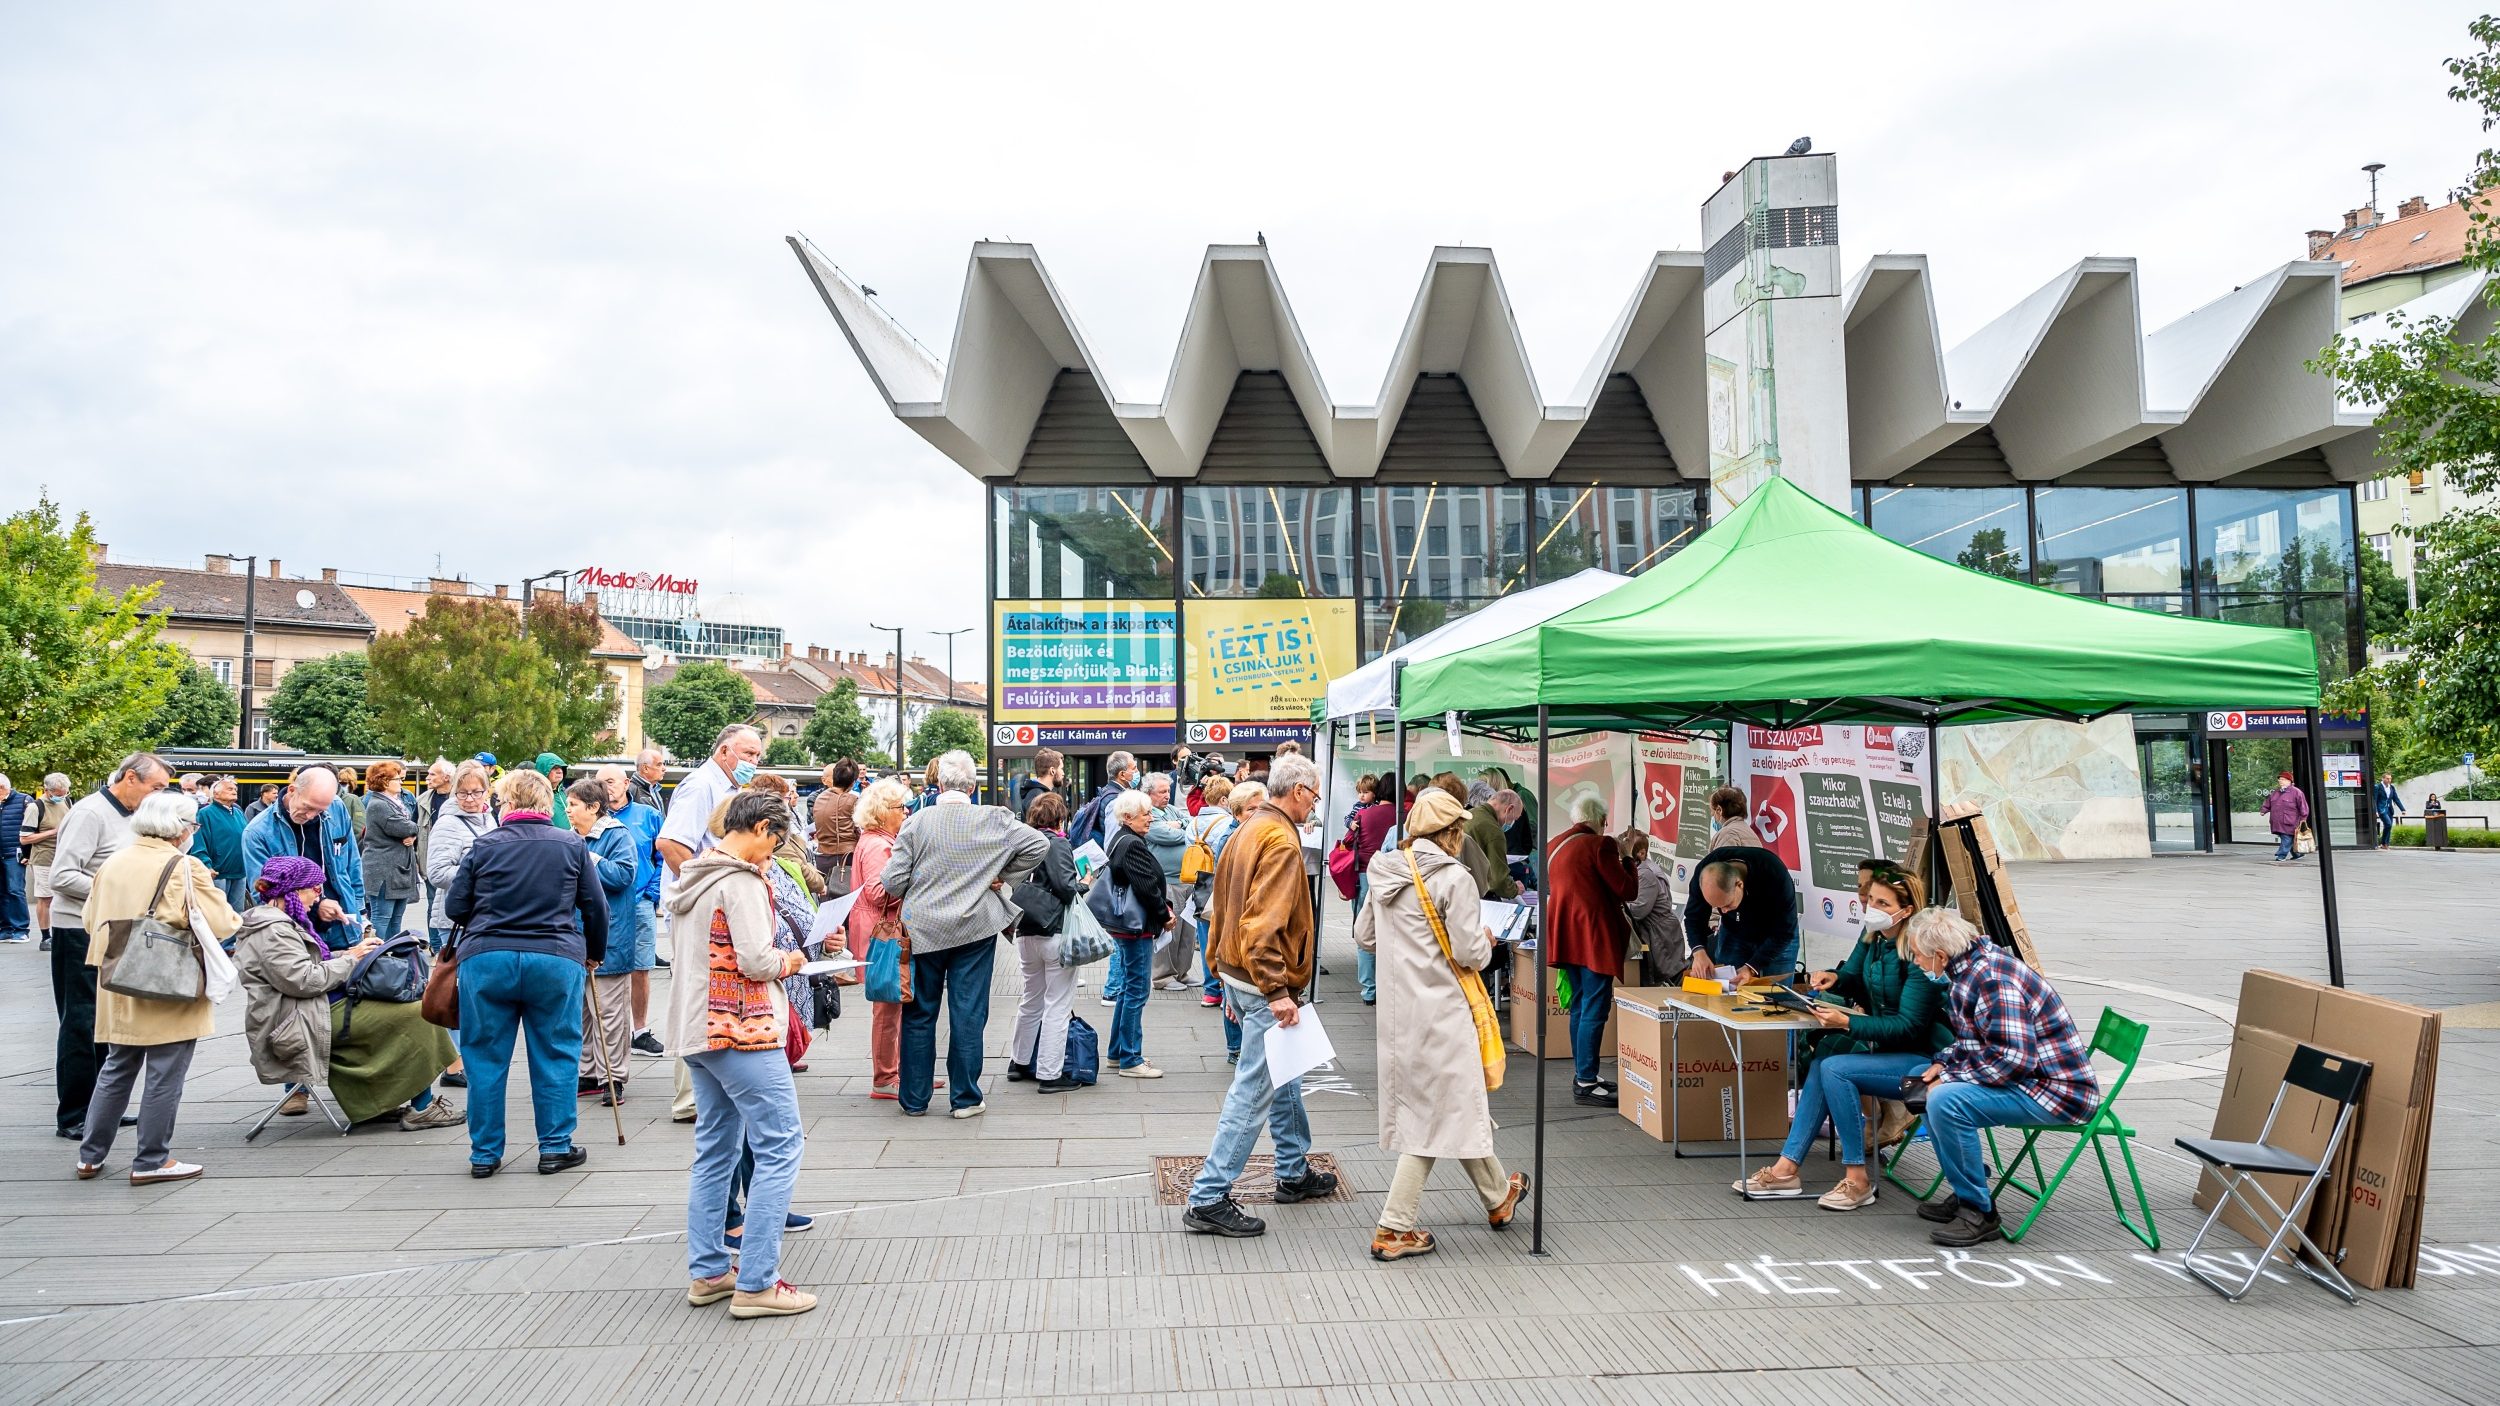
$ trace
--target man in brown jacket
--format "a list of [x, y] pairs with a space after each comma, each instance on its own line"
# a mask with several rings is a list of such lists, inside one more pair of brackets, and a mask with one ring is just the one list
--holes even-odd
[[1242, 1027], [1241, 1054], [1209, 1154], [1191, 1190], [1182, 1224], [1192, 1232], [1246, 1239], [1264, 1234], [1264, 1222], [1243, 1212], [1230, 1193], [1266, 1123], [1274, 1144], [1278, 1205], [1324, 1198], [1338, 1189], [1337, 1176], [1308, 1167], [1310, 1132], [1298, 1079], [1274, 1087], [1268, 1074], [1265, 1037], [1269, 1029], [1299, 1023], [1298, 996], [1311, 980], [1314, 958], [1314, 920], [1299, 831], [1320, 801], [1318, 769], [1306, 758], [1290, 753], [1277, 758], [1268, 776], [1269, 797], [1249, 813], [1223, 851], [1214, 876], [1210, 926], [1213, 958], [1229, 1016]]

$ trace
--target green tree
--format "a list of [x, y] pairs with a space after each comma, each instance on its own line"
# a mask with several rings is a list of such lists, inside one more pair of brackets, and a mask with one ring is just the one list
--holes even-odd
[[2374, 643], [2392, 641], [2399, 637], [2405, 625], [2408, 612], [2406, 586], [2384, 556], [2377, 551], [2364, 549], [2360, 558], [2360, 578], [2365, 619], [2365, 638]]
[[150, 726], [146, 744], [151, 747], [194, 748], [221, 748], [235, 746], [241, 707], [236, 692], [218, 681], [210, 671], [194, 661], [185, 664], [171, 692]]
[[180, 648], [160, 639], [163, 615], [148, 612], [157, 590], [151, 584], [111, 598], [96, 591], [93, 563], [97, 550], [91, 523], [83, 513], [65, 528], [59, 507], [46, 496], [0, 523], [0, 768], [24, 779], [57, 769], [83, 782], [99, 778], [114, 762], [143, 743], [188, 659]]
[[378, 727], [368, 688], [368, 659], [363, 652], [350, 652], [299, 662], [288, 670], [265, 704], [271, 741], [312, 753], [373, 754], [388, 750]]
[[889, 760], [877, 745], [873, 724], [861, 707], [856, 680], [845, 676], [817, 699], [813, 714], [801, 733], [801, 740], [817, 765], [829, 765], [845, 757], [870, 765], [887, 765]]
[[570, 757], [615, 750], [613, 731], [621, 704], [620, 690], [602, 665], [591, 656], [606, 633], [596, 608], [588, 603], [551, 601], [531, 604], [528, 623], [529, 641], [545, 659], [557, 694], [556, 719], [545, 748]]
[[516, 613], [507, 601], [438, 595], [429, 598], [423, 613], [398, 635], [378, 637], [371, 647], [369, 689], [378, 731], [405, 756], [461, 756], [487, 751], [506, 758], [525, 758], [551, 748], [567, 756], [583, 755], [579, 739], [562, 738], [562, 698], [556, 670], [534, 640], [522, 639]]
[[909, 766], [924, 766], [931, 760], [947, 751], [960, 750], [968, 752], [977, 760], [984, 759], [986, 739], [980, 720], [962, 710], [944, 708], [931, 711], [912, 732], [908, 748]]
[[1955, 558], [1957, 564], [1967, 569], [2008, 579], [2020, 580], [2026, 574], [2018, 551], [2009, 548], [2005, 529], [1993, 527], [1978, 530], [1973, 533], [1968, 544]]
[[776, 737], [767, 744], [763, 759], [764, 765], [774, 767], [796, 767], [808, 765], [808, 758], [805, 748], [799, 739], [790, 737]]
[[1269, 599], [1299, 599], [1305, 596], [1303, 584], [1298, 578], [1288, 573], [1274, 572], [1263, 577], [1255, 593], [1256, 598]]
[[644, 727], [650, 738], [676, 757], [694, 759], [708, 756], [718, 732], [729, 724], [752, 720], [755, 710], [753, 686], [727, 665], [713, 661], [699, 661], [680, 668], [672, 678], [647, 692], [644, 707]]
[[[2390, 478], [2439, 472], [2466, 495], [2492, 495], [2500, 486], [2500, 340], [2461, 338], [2453, 318], [2412, 319], [2390, 312], [2376, 342], [2341, 335], [2313, 364], [2342, 382], [2345, 398], [2379, 405], [2377, 452]], [[2393, 640], [2405, 653], [2338, 687], [2333, 703], [2348, 708], [2390, 689], [2385, 675], [2399, 675], [2413, 685], [2413, 724], [2427, 745], [2451, 751], [2500, 722], [2500, 513], [2489, 506], [2471, 506], [2414, 529], [2425, 558], [2416, 582], [2420, 605]], [[2451, 99], [2475, 108], [2486, 133], [2500, 125], [2500, 20], [2486, 14], [2468, 26], [2476, 50], [2447, 62]], [[2500, 234], [2489, 193], [2500, 184], [2500, 147], [2485, 147], [2459, 192], [2468, 225], [2463, 264], [2486, 273], [2500, 271]], [[2486, 300], [2500, 307], [2500, 279], [2485, 289]]]

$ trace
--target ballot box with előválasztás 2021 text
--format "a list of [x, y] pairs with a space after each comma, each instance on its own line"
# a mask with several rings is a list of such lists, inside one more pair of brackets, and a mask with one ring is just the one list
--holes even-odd
[[[1667, 1005], [1672, 988], [1617, 988], [1616, 995], [1618, 1111], [1655, 1140], [1733, 1141], [1737, 1134], [1737, 1066], [1722, 1026]], [[1789, 1035], [1783, 1029], [1740, 1034], [1743, 1057], [1744, 1131], [1749, 1143], [1784, 1137], [1789, 1127]]]

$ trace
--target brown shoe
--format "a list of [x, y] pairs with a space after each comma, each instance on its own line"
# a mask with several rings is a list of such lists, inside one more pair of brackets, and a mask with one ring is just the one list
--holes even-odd
[[1853, 1211], [1875, 1203], [1878, 1193], [1877, 1187], [1872, 1178], [1862, 1186], [1854, 1186], [1845, 1180], [1819, 1198], [1817, 1204], [1825, 1210], [1840, 1212]]
[[1767, 1168], [1732, 1184], [1732, 1189], [1747, 1199], [1786, 1199], [1803, 1197], [1804, 1192], [1801, 1175], [1792, 1175], [1784, 1179], [1774, 1177]]
[[712, 1278], [699, 1278], [690, 1280], [687, 1298], [689, 1305], [697, 1307], [707, 1306], [735, 1294], [736, 1270], [732, 1269]]
[[84, 1180], [91, 1180], [98, 1176], [102, 1169], [100, 1164], [77, 1163], [76, 1168], [77, 1179]]
[[288, 1096], [278, 1109], [280, 1116], [304, 1116], [309, 1110], [309, 1102], [307, 1090], [299, 1089]]
[[1512, 1173], [1509, 1178], [1507, 1195], [1500, 1205], [1490, 1210], [1488, 1214], [1488, 1225], [1495, 1231], [1505, 1230], [1512, 1222], [1518, 1207], [1524, 1199], [1530, 1185], [1529, 1175], [1525, 1173]]
[[1425, 1230], [1396, 1231], [1377, 1226], [1370, 1250], [1371, 1257], [1377, 1261], [1392, 1262], [1406, 1258], [1433, 1253], [1438, 1248], [1431, 1233]]
[[1918, 1119], [1903, 1102], [1896, 1100], [1884, 1100], [1880, 1102], [1881, 1113], [1874, 1144], [1877, 1150], [1889, 1149], [1907, 1139]]
[[786, 1282], [777, 1280], [769, 1289], [755, 1293], [736, 1291], [733, 1296], [730, 1312], [733, 1318], [744, 1319], [777, 1316], [792, 1316], [808, 1312], [817, 1306], [819, 1296], [796, 1289]]

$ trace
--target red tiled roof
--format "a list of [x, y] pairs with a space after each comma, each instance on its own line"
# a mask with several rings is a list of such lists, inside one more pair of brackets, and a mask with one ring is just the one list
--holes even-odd
[[2357, 231], [2340, 233], [2317, 256], [2345, 262], [2341, 285], [2350, 287], [2394, 274], [2453, 265], [2462, 260], [2470, 227], [2464, 202], [2455, 202], [2415, 215], [2386, 220]]

